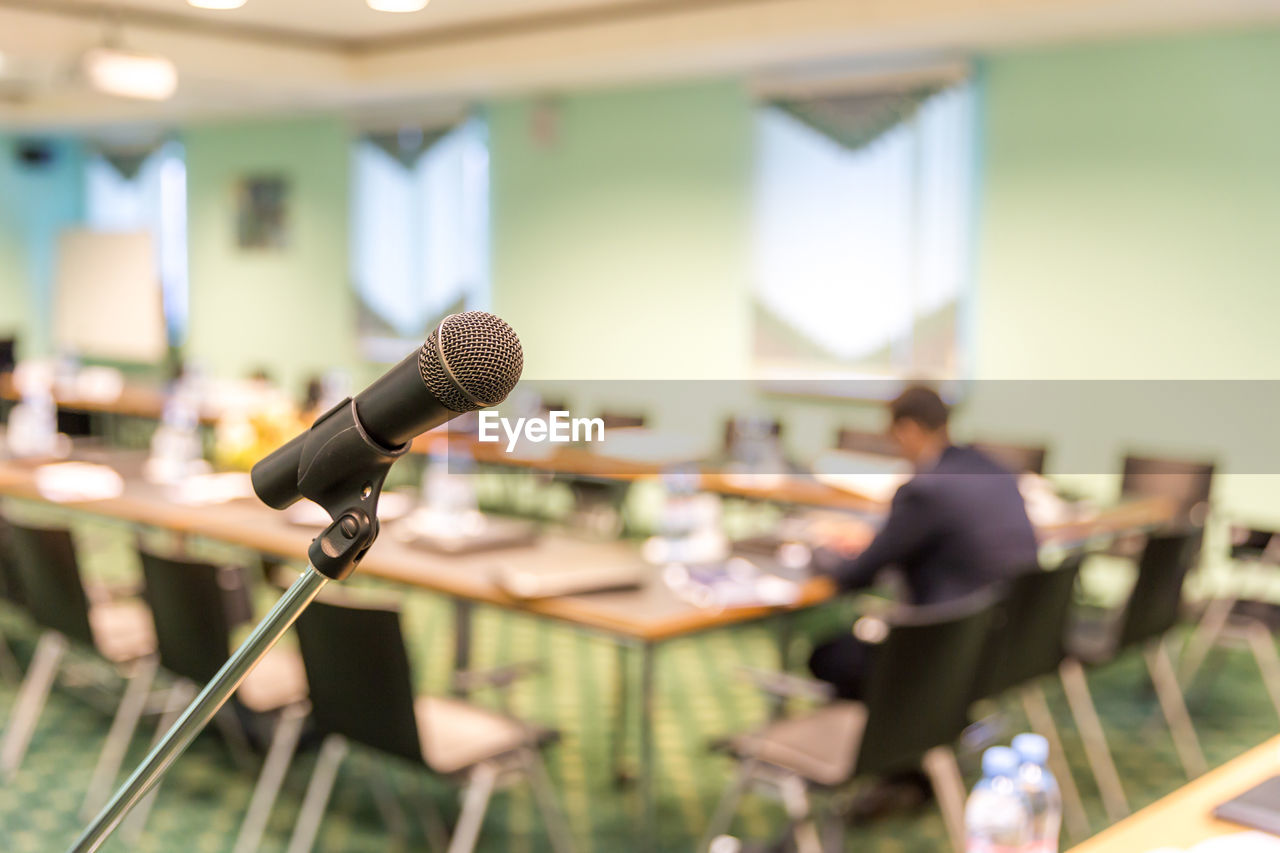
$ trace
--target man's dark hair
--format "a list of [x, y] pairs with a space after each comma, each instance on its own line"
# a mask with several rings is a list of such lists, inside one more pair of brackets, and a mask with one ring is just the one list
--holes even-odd
[[922, 385], [912, 385], [904, 389], [890, 404], [891, 422], [896, 423], [903, 420], [912, 420], [927, 430], [934, 431], [942, 429], [947, 425], [949, 410], [947, 406], [933, 389]]

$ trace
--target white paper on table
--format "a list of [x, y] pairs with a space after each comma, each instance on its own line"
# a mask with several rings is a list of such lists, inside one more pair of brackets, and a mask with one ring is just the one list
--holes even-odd
[[241, 472], [225, 472], [204, 474], [188, 477], [173, 484], [170, 488], [170, 497], [176, 503], [192, 506], [214, 505], [254, 496], [250, 474]]
[[829, 451], [815, 460], [813, 467], [814, 478], [825, 485], [881, 502], [889, 502], [900, 486], [910, 479], [910, 463], [904, 460], [871, 454], [842, 451]]
[[104, 465], [81, 462], [65, 462], [39, 466], [35, 472], [36, 487], [41, 496], [48, 500], [59, 503], [101, 500], [117, 497], [123, 492], [124, 481], [116, 471]]

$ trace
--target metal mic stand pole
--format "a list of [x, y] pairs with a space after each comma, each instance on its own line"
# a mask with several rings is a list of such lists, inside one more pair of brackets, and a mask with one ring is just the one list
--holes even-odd
[[90, 853], [97, 850], [130, 811], [151, 789], [172, 764], [186, 749], [235, 691], [256, 663], [285, 633], [330, 578], [308, 565], [306, 571], [297, 579], [239, 648], [234, 653], [151, 751], [140, 765], [70, 848], [75, 853]]
[[377, 502], [390, 466], [409, 449], [409, 443], [393, 448], [383, 447], [364, 430], [353, 401], [347, 399], [319, 417], [310, 429], [257, 463], [252, 472], [254, 491], [268, 505], [280, 510], [303, 497], [313, 500], [328, 512], [333, 522], [313, 540], [308, 550], [309, 567], [290, 587], [244, 643], [234, 653], [75, 842], [68, 853], [90, 853], [97, 850], [128, 813], [146, 795], [242, 683], [248, 673], [290, 627], [328, 581], [349, 577], [378, 535]]

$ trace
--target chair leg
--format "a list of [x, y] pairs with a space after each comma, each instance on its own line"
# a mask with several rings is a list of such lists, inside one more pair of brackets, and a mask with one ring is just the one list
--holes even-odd
[[447, 848], [449, 842], [448, 831], [435, 800], [421, 783], [417, 789], [416, 799], [420, 802], [422, 808], [413, 810], [414, 815], [418, 818], [428, 843], [428, 849], [433, 851]]
[[1067, 761], [1059, 733], [1046, 699], [1043, 688], [1037, 681], [1027, 685], [1020, 691], [1023, 705], [1032, 729], [1046, 738], [1050, 746], [1049, 757], [1051, 769], [1058, 781], [1063, 799], [1065, 821], [1072, 836], [1081, 842], [1092, 833], [1079, 791]]
[[308, 853], [312, 848], [340, 767], [348, 751], [346, 739], [338, 735], [329, 735], [323, 743], [315, 766], [287, 849], [287, 853]]
[[19, 684], [22, 679], [22, 670], [5, 637], [0, 632], [0, 678], [12, 684]]
[[1199, 622], [1187, 642], [1180, 657], [1178, 668], [1178, 677], [1183, 689], [1189, 689], [1210, 651], [1218, 642], [1228, 621], [1236, 600], [1230, 597], [1212, 600], [1206, 607]]
[[387, 829], [392, 836], [401, 839], [408, 839], [408, 821], [403, 808], [387, 776], [387, 766], [382, 762], [378, 762], [379, 766], [375, 768], [365, 767], [369, 771], [367, 779], [375, 804]]
[[754, 778], [756, 762], [749, 759], [740, 762], [737, 773], [723, 794], [709, 822], [704, 836], [697, 849], [701, 853], [706, 853], [715, 839], [729, 830], [741, 799]]
[[1246, 629], [1247, 638], [1259, 669], [1265, 686], [1278, 715], [1280, 715], [1280, 657], [1277, 653], [1275, 642], [1268, 627], [1262, 622], [1252, 620]]
[[7, 781], [13, 778], [21, 764], [49, 695], [68, 645], [67, 639], [57, 632], [47, 631], [40, 636], [27, 672], [20, 686], [0, 748], [0, 777]]
[[1179, 758], [1189, 778], [1194, 778], [1207, 771], [1207, 765], [1177, 679], [1177, 675], [1165, 649], [1163, 639], [1155, 639], [1144, 650], [1144, 658], [1162, 710], [1170, 729]]
[[234, 763], [242, 772], [251, 773], [256, 769], [256, 762], [253, 757], [253, 751], [240, 719], [232, 703], [227, 703], [215, 713], [212, 720], [226, 743]]
[[469, 782], [464, 795], [462, 810], [448, 848], [448, 853], [471, 853], [474, 849], [498, 776], [498, 769], [488, 762], [477, 765], [471, 772]]
[[131, 674], [88, 785], [80, 814], [83, 820], [90, 820], [106, 802], [145, 708], [159, 663], [154, 656], [137, 661]]
[[[163, 713], [159, 721], [151, 743], [152, 748], [159, 743], [164, 734], [172, 727], [188, 704], [196, 697], [197, 689], [192, 683], [183, 681], [171, 688]], [[159, 790], [162, 780], [157, 780], [149, 793], [138, 802], [129, 816], [125, 818], [120, 830], [122, 838], [129, 842], [130, 847], [136, 847], [144, 831]]]
[[276, 799], [294, 755], [295, 749], [309, 711], [307, 703], [298, 703], [283, 709], [278, 715], [269, 748], [256, 783], [233, 849], [233, 853], [253, 853], [258, 849]]
[[952, 846], [956, 853], [963, 853], [965, 846], [964, 813], [966, 794], [964, 784], [954, 752], [949, 746], [940, 746], [930, 750], [924, 755], [922, 763], [938, 801]]
[[1070, 710], [1082, 737], [1087, 759], [1103, 801], [1109, 819], [1114, 822], [1126, 817], [1130, 811], [1125, 794], [1090, 693], [1083, 667], [1078, 660], [1069, 657], [1061, 664], [1059, 673]]
[[559, 805], [555, 796], [553, 786], [542, 757], [534, 748], [525, 750], [525, 768], [536, 803], [542, 815], [552, 849], [556, 853], [572, 853], [574, 847], [565, 816]]
[[779, 788], [787, 814], [792, 821], [797, 853], [822, 853], [821, 843], [814, 819], [806, 784], [799, 776], [788, 776], [780, 783]]

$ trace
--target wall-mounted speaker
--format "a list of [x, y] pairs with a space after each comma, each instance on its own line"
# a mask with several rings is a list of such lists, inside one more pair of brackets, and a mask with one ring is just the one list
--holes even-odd
[[16, 142], [14, 149], [14, 157], [22, 167], [34, 169], [47, 167], [53, 164], [56, 157], [55, 148], [51, 143], [37, 139], [21, 139]]

